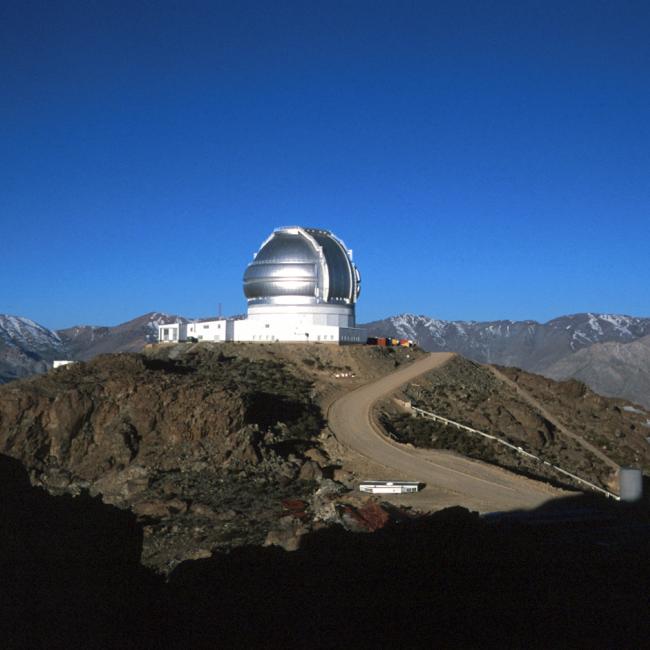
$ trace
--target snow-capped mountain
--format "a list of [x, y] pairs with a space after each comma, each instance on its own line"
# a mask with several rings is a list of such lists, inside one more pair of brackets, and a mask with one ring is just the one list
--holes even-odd
[[57, 331], [67, 350], [70, 358], [78, 360], [86, 360], [103, 353], [138, 351], [147, 343], [157, 340], [157, 329], [160, 324], [179, 321], [186, 322], [185, 318], [158, 312], [152, 312], [113, 327], [91, 326], [77, 326]]
[[650, 319], [620, 315], [584, 313], [556, 318], [546, 323], [507, 320], [486, 322], [468, 321], [446, 321], [424, 316], [405, 314], [366, 324], [371, 334], [414, 339], [425, 349], [431, 351], [454, 351], [476, 361], [520, 367], [524, 369], [542, 373], [558, 360], [579, 350], [597, 343], [612, 342], [627, 343], [650, 334]]
[[159, 324], [187, 320], [180, 317], [157, 312], [153, 312], [114, 327], [88, 326], [78, 326], [56, 331], [51, 330], [27, 318], [5, 315], [0, 315], [0, 383], [46, 371], [54, 359], [64, 359], [85, 360], [102, 353], [138, 351], [148, 342], [156, 340], [157, 328]]
[[46, 370], [53, 359], [58, 358], [64, 353], [64, 345], [58, 334], [27, 318], [8, 315], [0, 315], [0, 382], [22, 377]]
[[35, 322], [27, 318], [8, 315], [0, 315], [0, 338], [7, 344], [14, 346], [21, 347], [27, 350], [41, 351], [45, 352], [54, 349], [60, 348], [62, 344], [60, 337], [54, 332]]

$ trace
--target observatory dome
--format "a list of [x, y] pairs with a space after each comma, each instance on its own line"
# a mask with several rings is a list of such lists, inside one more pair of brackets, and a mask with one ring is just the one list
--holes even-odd
[[353, 307], [358, 297], [360, 288], [360, 276], [352, 260], [352, 255], [343, 242], [330, 232], [325, 230], [297, 227], [277, 228], [262, 245], [244, 273], [244, 291], [249, 307], [270, 305], [345, 305]]

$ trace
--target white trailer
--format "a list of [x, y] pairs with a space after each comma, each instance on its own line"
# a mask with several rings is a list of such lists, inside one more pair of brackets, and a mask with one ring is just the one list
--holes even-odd
[[362, 481], [359, 486], [359, 491], [377, 494], [388, 494], [411, 493], [418, 492], [420, 488], [420, 483], [416, 481], [398, 481], [377, 480], [373, 481]]

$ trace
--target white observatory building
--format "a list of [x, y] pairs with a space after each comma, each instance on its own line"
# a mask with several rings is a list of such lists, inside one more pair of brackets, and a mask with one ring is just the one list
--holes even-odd
[[243, 283], [248, 305], [248, 317], [244, 320], [225, 320], [159, 325], [159, 342], [175, 342], [190, 339], [218, 341], [351, 343], [366, 343], [366, 331], [356, 327], [355, 306], [360, 290], [360, 276], [352, 258], [352, 253], [339, 238], [329, 231], [295, 226], [278, 228], [265, 240], [244, 273]]

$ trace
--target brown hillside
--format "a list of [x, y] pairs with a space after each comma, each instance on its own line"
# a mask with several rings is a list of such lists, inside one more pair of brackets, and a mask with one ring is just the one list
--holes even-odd
[[[594, 393], [578, 381], [558, 382], [516, 369], [495, 367], [496, 373], [489, 367], [457, 357], [443, 367], [406, 386], [402, 396], [417, 406], [511, 442], [585, 479], [610, 488], [616, 486], [615, 464], [634, 464], [650, 470], [650, 446], [645, 438], [650, 435], [650, 413], [642, 412], [624, 400], [603, 397]], [[506, 448], [478, 436], [462, 432], [456, 429], [401, 413], [386, 400], [379, 417], [389, 433], [399, 440], [422, 446], [448, 449], [531, 475], [563, 483], [565, 479], [537, 462], [525, 459]], [[526, 394], [517, 391], [517, 387], [523, 389]]]
[[[326, 403], [334, 394], [380, 375], [413, 358], [414, 351], [317, 346], [183, 344], [175, 346], [156, 346], [141, 354], [103, 355], [89, 361], [0, 387], [0, 452], [18, 458], [29, 471], [32, 481], [55, 494], [89, 491], [109, 503], [133, 510], [145, 524], [144, 561], [166, 571], [178, 561], [211, 553], [211, 549], [263, 543], [284, 513], [283, 501], [295, 503], [300, 522], [321, 478], [332, 475], [336, 469], [317, 439], [324, 423], [319, 402]], [[308, 530], [301, 522], [301, 528], [276, 533], [274, 538], [292, 543], [292, 534]], [[341, 484], [331, 485], [333, 495], [345, 489]]]

